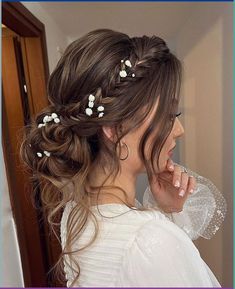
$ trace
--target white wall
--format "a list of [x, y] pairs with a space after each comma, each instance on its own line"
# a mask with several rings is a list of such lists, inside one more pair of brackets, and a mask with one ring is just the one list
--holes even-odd
[[209, 241], [202, 239], [198, 240], [196, 243], [202, 256], [209, 265], [220, 281], [223, 287], [232, 287], [232, 257], [231, 250], [233, 247], [232, 241], [233, 191], [233, 169], [232, 162], [233, 148], [232, 144], [233, 140], [233, 104], [233, 84], [232, 79], [233, 69], [232, 65], [233, 61], [232, 43], [233, 35], [232, 26], [233, 28], [233, 8], [232, 3], [220, 3], [214, 4], [203, 3], [195, 9], [195, 13], [176, 36], [177, 46], [177, 53], [179, 57], [184, 63], [185, 75], [182, 92], [182, 105], [184, 108], [184, 121], [185, 135], [180, 152], [181, 159], [183, 163], [200, 174], [210, 179], [224, 195], [228, 204], [228, 212], [222, 229]]
[[27, 9], [45, 25], [46, 37], [46, 38], [48, 53], [49, 68], [50, 72], [50, 74], [56, 65], [60, 57], [60, 53], [58, 50], [58, 48], [63, 51], [66, 47], [68, 43], [67, 36], [61, 30], [50, 15], [51, 14], [48, 14], [46, 10], [42, 8], [40, 2], [21, 2]]

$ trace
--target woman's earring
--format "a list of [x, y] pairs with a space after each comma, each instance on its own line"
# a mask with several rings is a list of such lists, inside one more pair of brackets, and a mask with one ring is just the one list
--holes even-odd
[[126, 160], [128, 158], [129, 154], [129, 147], [125, 144], [127, 143], [122, 143], [126, 146], [127, 150], [127, 156], [124, 158], [120, 158], [120, 160]]

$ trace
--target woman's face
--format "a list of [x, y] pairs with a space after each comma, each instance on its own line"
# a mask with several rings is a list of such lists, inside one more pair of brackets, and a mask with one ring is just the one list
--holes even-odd
[[[128, 168], [133, 170], [133, 173], [141, 173], [146, 171], [146, 170], [139, 156], [138, 149], [139, 142], [143, 134], [149, 125], [156, 111], [158, 104], [158, 100], [156, 104], [143, 124], [135, 131], [130, 133], [123, 138], [123, 142], [125, 142], [128, 146], [130, 151], [129, 156], [122, 164]], [[176, 116], [173, 127], [170, 133], [165, 142], [160, 154], [159, 160], [160, 172], [165, 171], [168, 159], [171, 158], [172, 152], [170, 152], [176, 145], [176, 139], [184, 134], [184, 130], [182, 124]], [[153, 137], [150, 137], [147, 142], [145, 155], [150, 159], [151, 146]], [[124, 158], [127, 152], [124, 145], [122, 155]]]

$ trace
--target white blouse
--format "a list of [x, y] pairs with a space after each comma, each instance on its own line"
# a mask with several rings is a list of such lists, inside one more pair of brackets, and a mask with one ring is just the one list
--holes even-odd
[[[202, 259], [198, 250], [191, 240], [203, 235], [201, 223], [189, 221], [192, 216], [189, 213], [191, 208], [190, 204], [184, 207], [182, 213], [165, 214], [158, 209], [155, 201], [153, 200], [149, 186], [144, 194], [144, 206], [149, 207], [155, 207], [148, 211], [140, 211], [131, 209], [122, 204], [109, 204], [99, 205], [99, 211], [96, 206], [91, 207], [99, 222], [99, 234], [94, 243], [84, 250], [77, 253], [75, 257], [80, 266], [81, 272], [78, 280], [72, 287], [193, 287], [222, 287], [204, 260]], [[73, 244], [73, 249], [77, 249], [88, 243], [94, 232], [94, 226], [93, 222], [89, 221], [84, 231], [77, 241]], [[64, 247], [66, 236], [66, 222], [68, 215], [74, 203], [70, 202], [66, 205], [61, 222], [61, 235], [62, 247]], [[64, 269], [67, 281], [67, 287], [71, 287], [75, 274], [67, 264], [68, 261], [73, 269], [74, 263], [66, 255], [66, 261], [64, 264]], [[208, 187], [207, 192], [209, 197], [219, 193], [215, 192]], [[210, 216], [207, 221], [207, 228], [215, 217]], [[224, 218], [226, 208], [224, 204], [221, 208]], [[214, 205], [213, 216], [216, 214], [217, 207]], [[136, 207], [142, 206], [136, 199]], [[205, 178], [203, 178], [204, 184], [204, 195], [205, 194]], [[216, 226], [220, 225], [222, 221], [219, 224], [217, 216]], [[189, 198], [195, 199], [195, 194]], [[177, 220], [176, 215], [182, 216]]]

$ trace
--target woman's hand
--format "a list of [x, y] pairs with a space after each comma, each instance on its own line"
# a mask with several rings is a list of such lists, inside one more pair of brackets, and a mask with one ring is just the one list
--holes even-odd
[[180, 212], [183, 210], [183, 206], [189, 194], [193, 193], [196, 186], [196, 180], [193, 176], [189, 176], [186, 172], [182, 172], [182, 168], [178, 165], [173, 163], [173, 162], [170, 158], [167, 163], [167, 168], [165, 171], [154, 176], [152, 181], [150, 184], [150, 188], [157, 203], [159, 208], [163, 210], [164, 212], [169, 213], [176, 212]]

